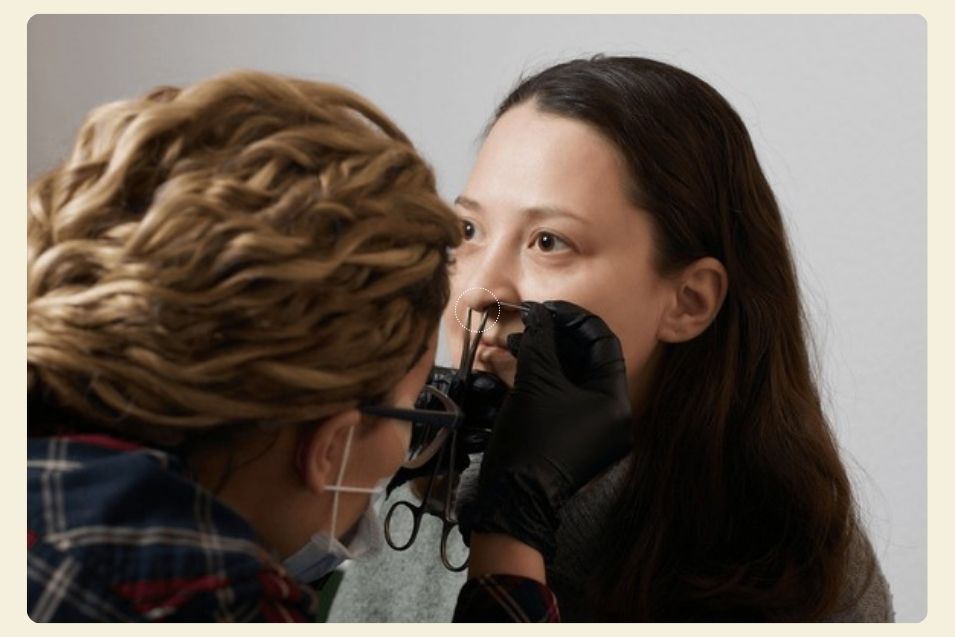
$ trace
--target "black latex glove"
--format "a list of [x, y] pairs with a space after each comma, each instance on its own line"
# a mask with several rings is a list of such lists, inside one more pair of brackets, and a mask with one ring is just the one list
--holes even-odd
[[503, 404], [482, 462], [476, 499], [459, 510], [461, 533], [469, 543], [471, 532], [505, 533], [539, 550], [547, 562], [553, 558], [560, 509], [568, 498], [627, 453], [632, 445], [632, 423], [624, 361], [618, 339], [600, 318], [569, 302], [552, 301], [544, 303], [527, 303], [529, 310], [521, 316], [526, 328], [520, 338], [508, 337], [508, 345], [518, 358], [514, 387]]

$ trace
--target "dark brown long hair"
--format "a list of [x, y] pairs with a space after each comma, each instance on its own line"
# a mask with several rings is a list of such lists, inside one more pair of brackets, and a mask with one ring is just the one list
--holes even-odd
[[540, 110], [585, 122], [612, 141], [629, 166], [632, 202], [649, 213], [654, 225], [657, 270], [665, 275], [708, 255], [719, 259], [728, 271], [729, 291], [718, 316], [704, 333], [689, 342], [666, 345], [646, 403], [638, 407], [632, 465], [617, 510], [621, 512], [606, 528], [605, 557], [590, 587], [596, 620], [814, 620], [833, 610], [844, 586], [848, 547], [856, 519], [849, 481], [821, 406], [807, 350], [805, 321], [792, 259], [778, 205], [758, 163], [748, 132], [737, 113], [717, 91], [695, 76], [667, 64], [639, 57], [598, 57], [559, 64], [522, 81], [498, 108], [495, 119], [517, 104], [533, 100]]

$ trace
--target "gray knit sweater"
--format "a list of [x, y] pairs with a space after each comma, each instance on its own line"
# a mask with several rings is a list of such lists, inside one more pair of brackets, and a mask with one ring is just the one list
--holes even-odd
[[[440, 520], [426, 514], [415, 543], [407, 551], [397, 552], [387, 548], [377, 556], [349, 564], [330, 611], [329, 622], [450, 622], [459, 591], [466, 578], [465, 573], [450, 573], [441, 564], [438, 549], [441, 531]], [[581, 574], [586, 573], [601, 548], [593, 540], [598, 534], [598, 526], [609, 516], [615, 493], [626, 469], [625, 462], [621, 462], [604, 476], [571, 499], [562, 511], [562, 521], [557, 535], [558, 555], [547, 571], [548, 583], [558, 597], [562, 621], [587, 621], [591, 614], [582, 604]], [[833, 622], [892, 622], [894, 615], [889, 588], [868, 539], [860, 533], [850, 552], [849, 579], [844, 598], [859, 600], [826, 619]], [[384, 504], [383, 513], [387, 512], [393, 501], [413, 498], [406, 487], [395, 491]], [[465, 489], [474, 484], [478, 463], [473, 463], [464, 476]], [[865, 591], [859, 595], [871, 563], [875, 570]], [[465, 554], [462, 550], [452, 552], [452, 563], [461, 563]]]

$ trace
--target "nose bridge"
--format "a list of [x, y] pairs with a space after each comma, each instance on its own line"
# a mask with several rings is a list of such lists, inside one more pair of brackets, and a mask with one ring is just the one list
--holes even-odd
[[465, 285], [462, 289], [462, 301], [466, 306], [478, 311], [492, 308], [497, 300], [513, 303], [520, 302], [518, 291], [519, 255], [502, 242], [491, 246], [482, 252], [480, 259], [472, 261], [473, 269], [464, 274]]

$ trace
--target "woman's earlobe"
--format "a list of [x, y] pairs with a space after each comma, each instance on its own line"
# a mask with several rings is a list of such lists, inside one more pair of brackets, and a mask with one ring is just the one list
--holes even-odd
[[728, 286], [728, 276], [724, 266], [719, 260], [711, 257], [704, 257], [687, 266], [676, 280], [671, 301], [662, 318], [658, 332], [658, 336], [661, 341], [673, 343], [689, 341], [701, 334], [716, 318], [726, 297]]

